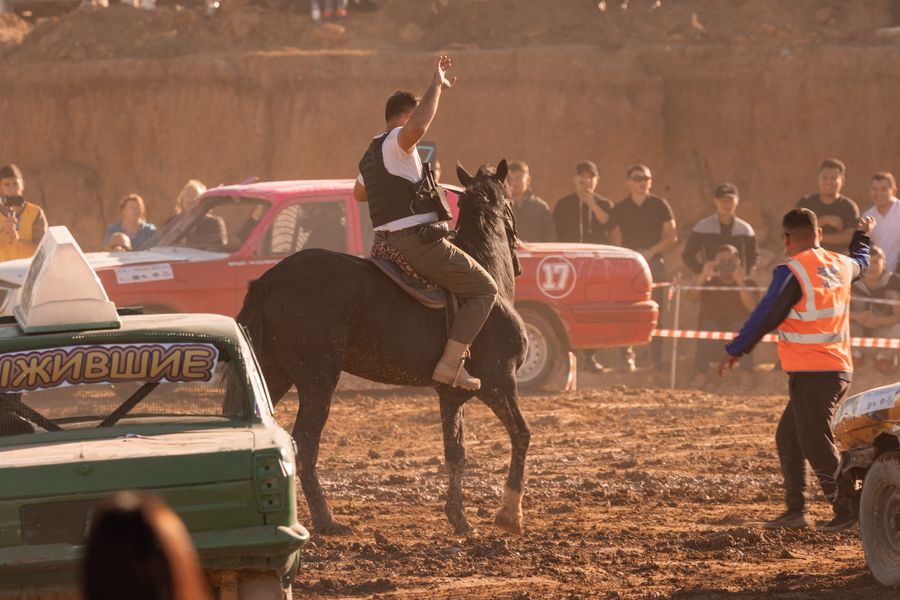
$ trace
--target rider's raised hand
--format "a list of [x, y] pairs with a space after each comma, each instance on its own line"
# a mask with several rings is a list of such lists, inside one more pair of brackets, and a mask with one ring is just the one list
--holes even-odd
[[452, 66], [452, 62], [449, 56], [441, 55], [438, 59], [435, 71], [435, 82], [439, 83], [442, 89], [446, 89], [452, 87], [455, 83], [457, 79], [456, 77], [447, 77], [446, 73]]

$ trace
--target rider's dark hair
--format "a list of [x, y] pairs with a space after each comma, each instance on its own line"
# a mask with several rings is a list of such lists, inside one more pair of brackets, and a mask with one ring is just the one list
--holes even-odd
[[419, 97], [412, 92], [397, 90], [387, 100], [385, 108], [385, 119], [387, 123], [393, 118], [404, 114], [414, 109], [417, 105], [419, 101]]

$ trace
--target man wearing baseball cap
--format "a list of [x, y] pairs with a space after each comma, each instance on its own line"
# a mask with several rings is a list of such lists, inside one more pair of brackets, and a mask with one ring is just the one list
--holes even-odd
[[595, 193], [600, 173], [595, 162], [585, 160], [576, 165], [573, 179], [575, 192], [562, 198], [557, 202], [554, 212], [558, 242], [581, 242], [601, 244], [609, 243], [608, 237], [609, 233], [610, 217], [614, 203]]
[[736, 216], [736, 211], [740, 201], [738, 187], [732, 183], [722, 183], [715, 188], [714, 195], [715, 212], [697, 223], [691, 231], [682, 253], [683, 262], [696, 274], [703, 272], [706, 263], [714, 262], [718, 249], [725, 245], [732, 245], [737, 249], [740, 261], [747, 276], [753, 271], [758, 261], [757, 239], [753, 228], [745, 221]]

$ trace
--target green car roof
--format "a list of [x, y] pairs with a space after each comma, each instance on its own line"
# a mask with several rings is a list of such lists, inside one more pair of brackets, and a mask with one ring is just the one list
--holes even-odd
[[112, 343], [125, 342], [163, 341], [169, 338], [217, 341], [233, 344], [239, 344], [240, 333], [236, 322], [230, 317], [212, 314], [175, 314], [129, 315], [127, 310], [120, 310], [122, 325], [119, 329], [92, 329], [34, 334], [25, 334], [11, 317], [0, 319], [0, 353], [46, 347], [76, 345], [94, 342]]

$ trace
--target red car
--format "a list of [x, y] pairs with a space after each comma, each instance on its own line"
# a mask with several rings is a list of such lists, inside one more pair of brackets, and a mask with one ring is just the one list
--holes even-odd
[[[367, 205], [358, 203], [352, 197], [353, 180], [312, 180], [304, 181], [259, 182], [219, 187], [206, 192], [195, 209], [162, 231], [158, 245], [148, 250], [125, 253], [88, 253], [88, 258], [111, 298], [118, 306], [143, 305], [147, 312], [208, 312], [233, 316], [240, 310], [248, 282], [288, 255], [305, 248], [324, 248], [361, 256], [368, 254], [373, 237]], [[518, 373], [521, 387], [535, 389], [545, 382], [564, 350], [647, 344], [657, 320], [658, 308], [650, 299], [651, 277], [643, 257], [631, 250], [608, 246], [558, 243], [554, 244], [523, 244], [518, 253], [524, 274], [517, 279], [516, 304], [527, 326], [529, 349], [526, 361]], [[8, 315], [30, 259], [0, 263], [0, 312]], [[454, 200], [460, 189], [446, 186]]]

